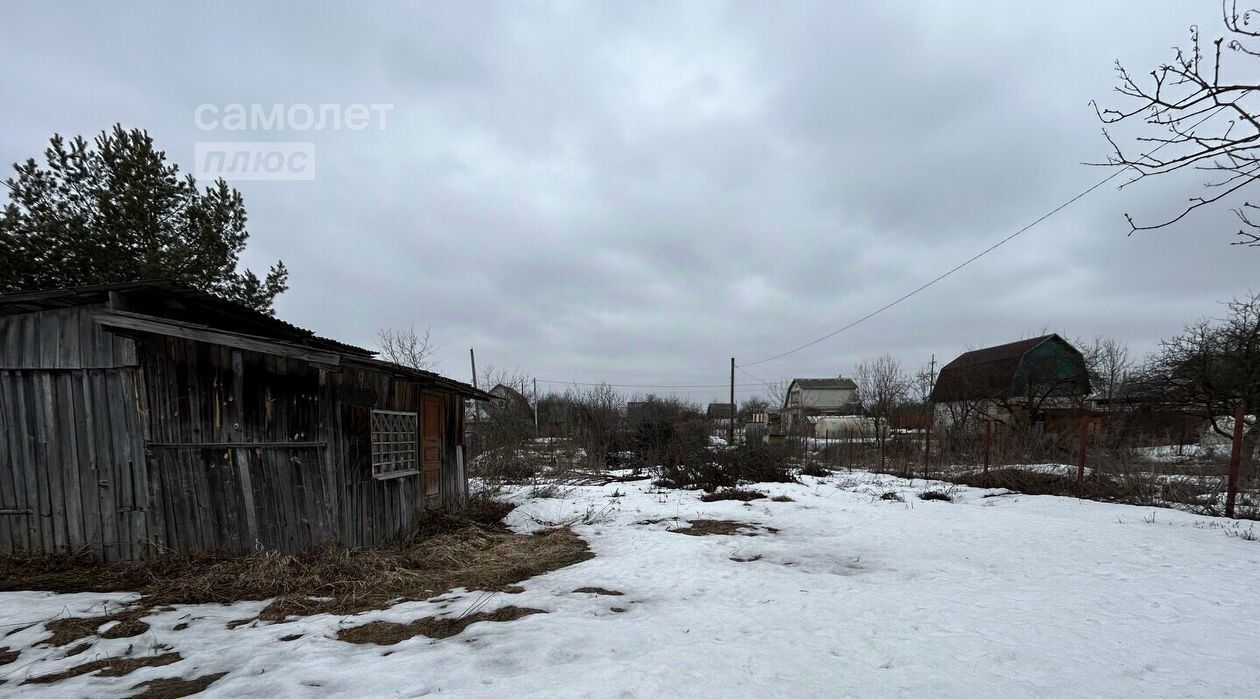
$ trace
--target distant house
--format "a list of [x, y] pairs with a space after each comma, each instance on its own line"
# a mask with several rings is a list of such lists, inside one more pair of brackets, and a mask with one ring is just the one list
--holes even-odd
[[706, 418], [714, 429], [724, 430], [728, 429], [731, 424], [736, 412], [734, 403], [715, 403], [708, 404], [706, 412]]
[[834, 416], [855, 415], [861, 412], [858, 397], [858, 387], [853, 380], [842, 377], [830, 377], [828, 378], [796, 378], [791, 381], [786, 392], [781, 412], [782, 428], [789, 433], [802, 429], [806, 418], [821, 416]]
[[88, 553], [107, 560], [128, 560], [166, 553], [238, 553], [266, 549], [296, 552], [337, 542], [348, 547], [376, 544], [406, 532], [427, 515], [464, 508], [467, 492], [463, 445], [464, 400], [488, 400], [487, 393], [434, 373], [377, 360], [371, 351], [325, 338], [232, 301], [172, 283], [142, 282], [0, 295], [0, 505], [0, 554]]
[[942, 367], [931, 394], [939, 418], [954, 422], [979, 417], [1010, 424], [1044, 424], [1046, 410], [1072, 407], [1091, 392], [1087, 366], [1081, 353], [1057, 333], [967, 352]]
[[488, 391], [491, 397], [490, 405], [496, 408], [514, 410], [533, 415], [533, 407], [530, 401], [519, 391], [515, 388], [500, 382]]

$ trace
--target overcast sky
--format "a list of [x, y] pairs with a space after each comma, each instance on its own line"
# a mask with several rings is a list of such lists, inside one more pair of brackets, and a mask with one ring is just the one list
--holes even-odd
[[[0, 163], [38, 155], [52, 133], [91, 135], [115, 123], [145, 128], [183, 169], [192, 171], [195, 143], [209, 141], [310, 141], [316, 144], [317, 174], [313, 181], [239, 182], [251, 220], [247, 264], [260, 271], [280, 257], [291, 271], [290, 289], [276, 304], [280, 317], [328, 336], [371, 347], [381, 326], [431, 327], [442, 374], [468, 380], [468, 347], [476, 347], [479, 365], [515, 369], [544, 381], [607, 381], [619, 384], [722, 384], [732, 355], [747, 363], [790, 349], [853, 321], [977, 253], [1110, 173], [1082, 164], [1107, 154], [1090, 99], [1112, 102], [1116, 58], [1142, 74], [1167, 58], [1196, 22], [1214, 34], [1221, 27], [1217, 0], [998, 2], [738, 3], [290, 3], [6, 3], [0, 28]], [[1138, 353], [1257, 282], [1260, 251], [1228, 246], [1235, 226], [1228, 211], [1205, 212], [1174, 228], [1130, 237], [1122, 213], [1166, 215], [1195, 192], [1185, 181], [1148, 181], [1120, 191], [1110, 184], [930, 290], [824, 343], [748, 370], [762, 379], [849, 374], [860, 359], [888, 351], [910, 368], [1049, 329], [1074, 337], [1105, 334], [1127, 340]], [[393, 104], [382, 130], [203, 131], [193, 117], [198, 105]], [[674, 391], [705, 402], [726, 392], [706, 386]], [[739, 397], [758, 392], [754, 380], [739, 373]]]

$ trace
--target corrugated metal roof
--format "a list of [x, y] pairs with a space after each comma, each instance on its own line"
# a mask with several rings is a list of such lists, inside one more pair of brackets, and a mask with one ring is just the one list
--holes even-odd
[[181, 320], [191, 320], [219, 328], [301, 343], [361, 356], [374, 356], [373, 351], [320, 336], [315, 333], [239, 303], [171, 280], [146, 280], [0, 295], [0, 314], [73, 306], [105, 301], [111, 292], [120, 294], [141, 306], [145, 312]]
[[935, 402], [947, 402], [1001, 397], [1010, 389], [1024, 355], [1048, 341], [1059, 341], [1070, 347], [1057, 333], [975, 350], [964, 353], [945, 365], [940, 371], [931, 395], [931, 400]]
[[193, 321], [210, 327], [280, 340], [334, 352], [357, 363], [437, 386], [480, 400], [490, 400], [489, 394], [471, 386], [428, 371], [406, 367], [377, 359], [374, 351], [319, 336], [313, 332], [258, 311], [240, 303], [169, 280], [146, 280], [0, 295], [0, 315], [97, 303], [107, 300], [111, 292], [121, 294], [129, 305], [134, 304], [146, 313], [176, 320]]
[[707, 407], [707, 417], [729, 417], [734, 414], [734, 405], [730, 403], [710, 403]]

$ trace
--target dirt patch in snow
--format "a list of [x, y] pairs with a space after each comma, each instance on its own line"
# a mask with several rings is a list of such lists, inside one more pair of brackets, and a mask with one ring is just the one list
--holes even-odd
[[755, 490], [735, 488], [730, 488], [703, 494], [700, 499], [705, 502], [725, 501], [728, 500], [748, 502], [753, 500], [767, 498], [766, 494]]
[[437, 639], [445, 638], [459, 634], [469, 625], [482, 621], [501, 622], [510, 621], [534, 614], [546, 613], [544, 610], [511, 606], [506, 606], [491, 612], [479, 612], [458, 617], [442, 618], [425, 618], [404, 624], [400, 623], [379, 621], [339, 630], [337, 638], [343, 641], [360, 644], [392, 645], [419, 635]]
[[112, 639], [134, 637], [148, 631], [149, 625], [137, 618], [142, 614], [142, 610], [129, 610], [122, 612], [91, 617], [63, 617], [46, 622], [45, 629], [53, 634], [39, 644], [60, 647], [98, 634], [98, 629], [108, 623], [117, 622], [103, 632], [99, 632], [99, 637]]
[[573, 593], [586, 593], [609, 596], [621, 596], [625, 593], [618, 591], [612, 590], [600, 587], [583, 587], [574, 590]]
[[777, 502], [794, 502], [794, 499], [787, 495], [777, 495], [779, 496], [772, 497], [770, 501]]
[[15, 661], [20, 656], [20, 651], [14, 650], [13, 651], [6, 647], [0, 649], [0, 666], [9, 664]]
[[176, 651], [159, 655], [131, 657], [125, 656], [95, 660], [59, 672], [27, 678], [22, 684], [46, 684], [93, 673], [103, 677], [121, 677], [141, 668], [168, 665], [182, 660], [182, 656]]
[[99, 633], [100, 637], [107, 639], [127, 638], [137, 636], [146, 632], [150, 628], [148, 624], [136, 618], [127, 618], [120, 621], [116, 624]]
[[155, 679], [135, 685], [132, 689], [145, 689], [142, 693], [131, 695], [130, 699], [177, 699], [190, 696], [202, 692], [219, 679], [229, 673], [221, 672], [188, 679], [179, 677]]
[[690, 520], [690, 526], [685, 528], [677, 528], [669, 529], [670, 532], [694, 536], [728, 535], [756, 536], [762, 532], [774, 533], [779, 530], [749, 523], [729, 520], [703, 519]]
[[91, 647], [91, 643], [87, 642], [82, 642], [71, 648], [64, 653], [63, 657], [74, 657], [86, 651]]

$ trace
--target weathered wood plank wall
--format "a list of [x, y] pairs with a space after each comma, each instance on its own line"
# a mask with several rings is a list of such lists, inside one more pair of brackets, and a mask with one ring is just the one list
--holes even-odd
[[91, 552], [106, 560], [130, 559], [143, 554], [148, 539], [144, 512], [148, 497], [135, 389], [139, 374], [133, 341], [103, 332], [91, 319], [96, 308], [82, 307], [0, 317], [0, 553], [34, 552], [53, 553]]
[[320, 367], [307, 362], [180, 338], [140, 333], [134, 340], [105, 331], [91, 318], [103, 305], [0, 317], [0, 553], [57, 553], [89, 551], [107, 560], [123, 560], [167, 552], [245, 552], [263, 549], [296, 551], [333, 542], [351, 546], [372, 545], [410, 530], [420, 518], [435, 510], [463, 508], [467, 495], [458, 442], [462, 435], [462, 398], [444, 393], [446, 434], [438, 494], [425, 498], [419, 475], [382, 480], [373, 478], [370, 457], [371, 409], [421, 411], [423, 390], [417, 383], [365, 366]]

